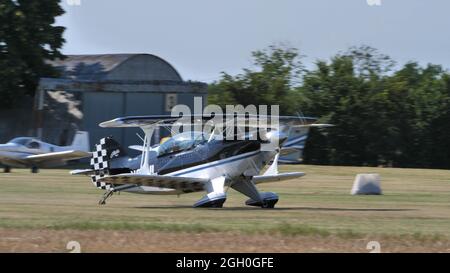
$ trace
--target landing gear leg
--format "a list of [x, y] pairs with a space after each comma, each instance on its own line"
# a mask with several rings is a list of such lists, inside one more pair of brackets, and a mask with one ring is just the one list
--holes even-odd
[[11, 171], [11, 167], [9, 166], [5, 166], [4, 169], [4, 173], [10, 173]]
[[33, 166], [31, 169], [31, 173], [38, 173], [39, 171], [38, 167]]
[[99, 205], [104, 205], [106, 204], [106, 200], [114, 194], [114, 191], [113, 190], [109, 190], [105, 192], [103, 196], [99, 201]]

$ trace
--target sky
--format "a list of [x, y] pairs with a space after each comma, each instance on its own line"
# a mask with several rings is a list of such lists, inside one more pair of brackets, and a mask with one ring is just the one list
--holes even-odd
[[57, 24], [67, 27], [64, 35], [66, 40], [63, 50], [63, 54], [149, 53], [157, 55], [172, 64], [185, 80], [209, 82], [219, 79], [222, 71], [234, 75], [242, 72], [243, 68], [252, 67], [251, 51], [263, 49], [274, 44], [285, 44], [297, 48], [304, 57], [303, 61], [306, 68], [312, 69], [316, 60], [324, 60], [352, 46], [369, 45], [376, 48], [382, 53], [390, 56], [401, 65], [409, 61], [416, 61], [424, 65], [428, 63], [439, 64], [450, 70], [450, 1], [444, 0], [237, 0], [62, 0], [62, 5], [66, 12], [63, 16], [57, 18]]

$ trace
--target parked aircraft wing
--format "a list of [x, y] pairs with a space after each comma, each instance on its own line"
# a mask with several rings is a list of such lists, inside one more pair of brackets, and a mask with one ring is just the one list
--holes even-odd
[[133, 184], [141, 186], [150, 186], [163, 188], [180, 189], [186, 192], [197, 191], [203, 190], [204, 183], [208, 183], [209, 179], [201, 178], [195, 178], [175, 176], [155, 175], [148, 175], [129, 173], [121, 174], [102, 177], [97, 181], [116, 185], [119, 184]]
[[32, 161], [37, 163], [45, 161], [67, 161], [72, 160], [79, 159], [92, 156], [91, 153], [82, 151], [72, 150], [68, 150], [70, 151], [55, 152], [42, 154], [27, 156], [25, 159], [28, 161]]
[[305, 175], [305, 173], [301, 172], [291, 172], [287, 173], [283, 173], [271, 175], [266, 175], [254, 176], [252, 179], [253, 183], [255, 184], [271, 182], [275, 182], [280, 181], [293, 179], [301, 177]]
[[70, 174], [73, 175], [95, 175], [95, 170], [91, 169], [78, 169], [70, 171]]

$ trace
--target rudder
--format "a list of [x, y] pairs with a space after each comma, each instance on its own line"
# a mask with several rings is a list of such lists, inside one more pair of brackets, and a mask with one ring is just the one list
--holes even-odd
[[86, 131], [77, 131], [70, 146], [71, 149], [76, 150], [88, 152], [90, 151], [89, 138], [89, 133]]
[[121, 157], [126, 155], [125, 151], [121, 148], [120, 144], [115, 141], [112, 137], [107, 137], [101, 139], [99, 144], [95, 144], [95, 150], [91, 159], [90, 163], [96, 174], [91, 176], [92, 182], [96, 187], [101, 189], [108, 190], [113, 189], [114, 185], [107, 183], [97, 181], [106, 175], [111, 174], [110, 167], [110, 160]]

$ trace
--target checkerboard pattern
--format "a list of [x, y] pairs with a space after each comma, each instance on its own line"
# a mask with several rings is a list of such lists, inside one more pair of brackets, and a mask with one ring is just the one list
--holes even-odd
[[108, 190], [112, 190], [112, 185], [108, 183], [101, 182], [97, 181], [104, 176], [109, 174], [108, 163], [108, 153], [106, 145], [106, 138], [102, 138], [99, 144], [96, 145], [96, 151], [93, 152], [93, 156], [91, 159], [90, 163], [94, 170], [95, 174], [91, 176], [92, 182], [96, 187], [101, 189]]

